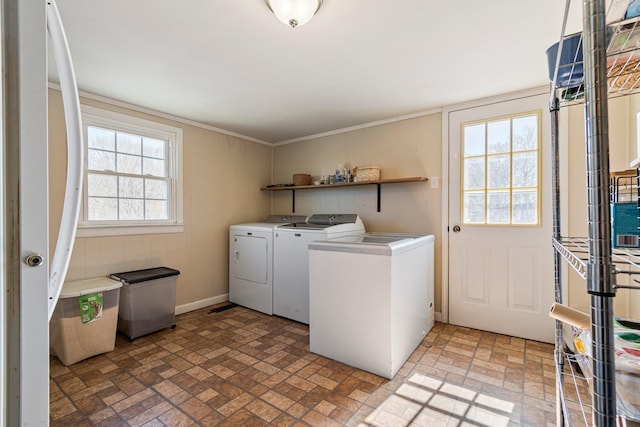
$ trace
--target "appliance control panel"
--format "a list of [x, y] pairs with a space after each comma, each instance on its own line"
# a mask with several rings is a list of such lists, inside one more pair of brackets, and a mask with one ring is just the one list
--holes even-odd
[[356, 223], [358, 218], [358, 214], [315, 214], [308, 218], [308, 224], [327, 225], [334, 225], [341, 224]]

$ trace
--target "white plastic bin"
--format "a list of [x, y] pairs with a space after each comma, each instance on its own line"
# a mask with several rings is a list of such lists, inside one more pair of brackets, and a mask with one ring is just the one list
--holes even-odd
[[110, 277], [120, 281], [123, 285], [120, 295], [120, 308], [118, 318], [118, 330], [132, 340], [138, 337], [169, 327], [175, 327], [175, 308], [177, 276], [181, 273], [177, 270], [165, 267], [158, 267], [141, 270], [111, 274]]
[[58, 357], [65, 366], [70, 365], [93, 356], [114, 350], [121, 283], [105, 277], [65, 282], [50, 323], [50, 338], [52, 354]]

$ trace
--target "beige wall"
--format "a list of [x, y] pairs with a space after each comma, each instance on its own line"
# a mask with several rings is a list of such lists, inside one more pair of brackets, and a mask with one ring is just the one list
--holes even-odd
[[[225, 297], [228, 292], [228, 228], [231, 224], [252, 221], [265, 217], [270, 212], [270, 195], [258, 189], [270, 182], [272, 148], [208, 130], [84, 99], [83, 103], [178, 127], [183, 128], [184, 202], [184, 233], [104, 237], [77, 238], [67, 278], [71, 280], [108, 275], [114, 273], [164, 265], [181, 271], [177, 287], [177, 306], [217, 297]], [[60, 91], [49, 90], [50, 209], [51, 251], [55, 245], [62, 205], [66, 167], [66, 139]]]
[[[258, 189], [269, 183], [291, 183], [293, 173], [309, 173], [316, 177], [333, 172], [339, 163], [348, 167], [374, 165], [381, 167], [383, 179], [422, 176], [443, 178], [441, 168], [441, 117], [439, 113], [285, 145], [273, 148], [200, 128], [90, 100], [84, 99], [84, 103], [179, 127], [184, 131], [184, 233], [86, 238], [77, 238], [67, 280], [73, 280], [162, 265], [182, 271], [178, 282], [177, 305], [183, 305], [218, 297], [223, 299], [228, 292], [228, 225], [257, 220], [271, 213], [291, 213], [291, 191], [269, 192]], [[356, 213], [360, 215], [368, 231], [409, 232], [434, 234], [436, 238], [435, 312], [442, 312], [441, 203], [441, 188], [432, 189], [429, 181], [382, 185], [381, 212], [376, 212], [376, 186], [363, 186], [335, 189], [302, 190], [296, 191], [296, 213]], [[566, 166], [568, 179], [563, 188], [563, 195], [567, 200], [567, 226], [564, 235], [587, 236], [587, 228], [584, 125], [584, 105], [565, 108], [561, 120], [567, 121], [568, 133]], [[636, 156], [636, 113], [640, 111], [640, 96], [614, 98], [609, 102], [610, 124], [610, 170], [626, 169]], [[55, 245], [64, 187], [66, 146], [60, 92], [50, 89], [50, 185], [51, 249]], [[584, 282], [565, 264], [569, 277], [569, 304], [588, 312], [589, 300]], [[622, 315], [640, 316], [640, 292], [619, 291], [615, 310]]]
[[[568, 200], [568, 230], [562, 235], [580, 237], [588, 236], [587, 217], [585, 115], [584, 105], [568, 107], [567, 115], [569, 140], [568, 144], [567, 169], [568, 181], [566, 185], [566, 196]], [[609, 155], [611, 171], [620, 171], [629, 169], [629, 164], [636, 156], [636, 113], [640, 111], [640, 96], [633, 96], [609, 99]], [[590, 299], [586, 291], [586, 283], [565, 262], [565, 267], [569, 272], [569, 304], [582, 311], [589, 312]], [[618, 290], [614, 305], [616, 315], [640, 317], [640, 296], [638, 292], [631, 292], [627, 290]], [[625, 284], [628, 279], [626, 275], [617, 275], [621, 284]]]
[[[274, 183], [291, 183], [293, 173], [308, 173], [315, 177], [334, 172], [340, 163], [347, 167], [376, 165], [381, 168], [381, 177], [385, 179], [421, 176], [429, 177], [436, 176], [441, 179], [441, 115], [439, 113], [306, 141], [279, 146], [274, 149]], [[303, 190], [296, 191], [296, 213], [310, 214], [317, 213], [358, 213], [362, 219], [367, 231], [386, 232], [406, 232], [432, 234], [436, 237], [435, 282], [435, 312], [441, 312], [442, 279], [441, 261], [441, 188], [432, 189], [429, 182], [385, 184], [381, 189], [381, 212], [376, 212], [376, 186], [362, 186], [343, 188]], [[292, 207], [290, 191], [273, 192], [273, 213], [289, 213]]]
[[[637, 118], [640, 113], [640, 95], [635, 95], [628, 97], [629, 103], [629, 124], [630, 128], [629, 133], [629, 147], [628, 149], [630, 161], [634, 162], [634, 167], [640, 167], [637, 161], [640, 157], [640, 153], [638, 149], [639, 144], [638, 141], [640, 135], [640, 131], [637, 126]], [[628, 293], [628, 316], [636, 319], [640, 318], [640, 291], [624, 291]], [[637, 281], [630, 284], [638, 285]]]

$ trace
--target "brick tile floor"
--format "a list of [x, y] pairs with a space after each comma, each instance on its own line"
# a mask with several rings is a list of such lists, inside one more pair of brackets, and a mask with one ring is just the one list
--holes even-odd
[[57, 426], [350, 426], [500, 426], [518, 425], [545, 426], [555, 424], [555, 376], [552, 345], [450, 325], [437, 323], [393, 379], [388, 380], [309, 352], [309, 326], [274, 316], [269, 316], [241, 307], [213, 313], [204, 309], [176, 316], [176, 329], [167, 329], [130, 341], [117, 335], [115, 350], [66, 367], [55, 357], [50, 358], [50, 425]]

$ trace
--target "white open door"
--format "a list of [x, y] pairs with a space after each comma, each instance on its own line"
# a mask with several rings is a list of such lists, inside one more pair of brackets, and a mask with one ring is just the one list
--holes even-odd
[[[0, 270], [0, 376], [6, 379], [7, 369], [7, 363], [6, 359], [8, 348], [7, 333], [7, 321], [8, 319], [6, 307], [7, 280], [8, 275], [5, 267]], [[0, 194], [4, 195], [7, 194], [7, 190], [4, 165], [6, 147], [4, 135], [4, 90], [3, 88], [4, 84], [0, 84], [0, 127], [3, 131], [0, 134]], [[7, 381], [0, 381], [0, 427], [4, 427], [6, 418], [7, 394]], [[7, 236], [5, 222], [5, 197], [0, 197], [0, 242], [6, 242]], [[8, 260], [4, 243], [0, 244], [0, 264], [6, 266]], [[2, 7], [0, 7], [0, 41], [3, 41], [5, 37], [2, 16]], [[0, 43], [0, 58], [3, 58], [4, 43]], [[1, 59], [0, 65], [3, 65]]]
[[0, 406], [2, 417], [0, 424], [8, 426], [37, 425], [48, 425], [49, 382], [48, 273], [47, 116], [47, 56], [46, 1], [2, 0], [2, 62], [3, 75], [2, 147], [4, 157], [2, 173], [2, 232], [3, 238], [2, 267], [3, 303], [0, 309], [0, 317], [5, 334], [1, 350], [3, 394]]
[[553, 255], [551, 243], [551, 197], [550, 178], [548, 93], [535, 96], [524, 96], [517, 99], [449, 112], [449, 272], [449, 321], [454, 324], [546, 342], [553, 342], [554, 324], [547, 314], [554, 300], [553, 285]]
[[[0, 298], [0, 361], [2, 384], [0, 388], [0, 426], [49, 425], [49, 320], [55, 307], [66, 274], [75, 236], [80, 200], [83, 154], [78, 94], [66, 39], [54, 0], [38, 1], [2, 0], [1, 8], [2, 62], [2, 162], [0, 181], [3, 199], [0, 203], [0, 232], [3, 244], [1, 253], [2, 263], [0, 283], [2, 294]], [[53, 258], [49, 257], [47, 90], [47, 33], [59, 68], [67, 126], [67, 182], [62, 220]]]

